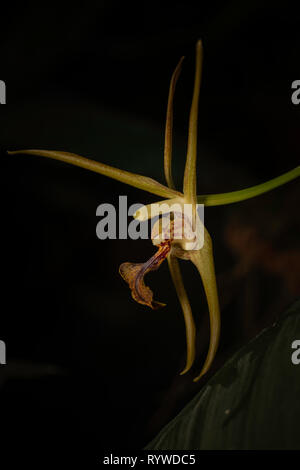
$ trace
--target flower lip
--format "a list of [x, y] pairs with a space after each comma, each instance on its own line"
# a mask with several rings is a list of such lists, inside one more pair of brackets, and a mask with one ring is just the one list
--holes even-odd
[[157, 270], [161, 264], [167, 257], [171, 249], [171, 240], [160, 243], [157, 251], [149, 260], [144, 263], [136, 263], [126, 262], [122, 264], [119, 269], [119, 272], [122, 277], [128, 284], [131, 290], [132, 296], [134, 300], [141, 304], [148, 306], [154, 310], [164, 307], [166, 304], [159, 302], [153, 300], [153, 293], [149, 287], [145, 285], [144, 278], [148, 272]]

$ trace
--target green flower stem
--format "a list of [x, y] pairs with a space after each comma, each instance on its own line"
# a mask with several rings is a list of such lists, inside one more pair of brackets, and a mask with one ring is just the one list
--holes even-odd
[[238, 202], [249, 199], [255, 197], [272, 190], [300, 176], [300, 165], [292, 170], [281, 175], [264, 183], [237, 191], [230, 192], [226, 193], [203, 195], [197, 196], [197, 200], [198, 204], [203, 204], [206, 206], [213, 206], [224, 205]]

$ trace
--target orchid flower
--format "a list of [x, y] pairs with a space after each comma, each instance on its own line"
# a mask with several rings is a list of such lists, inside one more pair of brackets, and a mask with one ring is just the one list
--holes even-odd
[[[201, 195], [197, 197], [196, 184], [197, 133], [198, 121], [198, 105], [202, 71], [203, 54], [202, 41], [196, 43], [196, 59], [194, 89], [189, 120], [188, 142], [182, 192], [175, 189], [172, 176], [172, 140], [173, 118], [173, 98], [177, 80], [180, 74], [183, 58], [181, 58], [171, 78], [168, 100], [166, 120], [164, 158], [164, 170], [167, 186], [143, 175], [135, 174], [67, 152], [43, 150], [20, 150], [8, 152], [10, 154], [25, 154], [36, 155], [63, 161], [101, 174], [164, 198], [156, 203], [141, 207], [134, 215], [137, 220], [143, 221], [158, 215], [170, 215], [175, 204], [180, 210], [173, 212], [173, 218], [160, 218], [153, 227], [151, 235], [152, 241], [159, 249], [146, 263], [122, 263], [119, 272], [129, 286], [134, 300], [153, 309], [161, 308], [164, 304], [153, 300], [153, 294], [150, 288], [145, 285], [144, 278], [148, 272], [158, 269], [162, 262], [167, 259], [171, 276], [182, 308], [185, 323], [187, 348], [186, 363], [181, 375], [190, 370], [195, 358], [195, 340], [196, 330], [191, 308], [181, 275], [178, 258], [191, 261], [199, 272], [205, 291], [210, 319], [210, 342], [206, 359], [200, 373], [193, 381], [197, 381], [209, 370], [217, 351], [219, 341], [221, 320], [211, 238], [208, 232], [199, 219], [197, 212], [197, 203], [209, 206], [228, 204], [248, 199], [260, 195], [300, 176], [300, 166], [265, 183], [238, 191], [221, 194]], [[188, 203], [192, 209], [189, 216], [183, 216], [181, 210]], [[176, 236], [177, 232], [184, 227], [184, 236]], [[204, 234], [204, 239], [200, 240], [201, 236], [199, 226]], [[186, 232], [191, 235], [186, 238]]]

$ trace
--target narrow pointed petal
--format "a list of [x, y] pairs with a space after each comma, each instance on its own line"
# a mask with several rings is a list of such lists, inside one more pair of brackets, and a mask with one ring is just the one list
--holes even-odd
[[219, 342], [221, 321], [217, 287], [214, 265], [212, 242], [209, 234], [205, 228], [204, 244], [201, 250], [190, 252], [190, 258], [191, 260], [197, 268], [201, 276], [207, 300], [209, 310], [210, 322], [210, 341], [208, 353], [202, 370], [198, 377], [193, 380], [198, 381], [209, 369], [216, 354]]
[[158, 246], [158, 250], [146, 263], [133, 263], [127, 262], [120, 265], [119, 272], [122, 277], [128, 284], [132, 294], [133, 299], [139, 303], [148, 306], [154, 310], [165, 306], [165, 304], [153, 300], [153, 293], [149, 287], [145, 285], [144, 278], [147, 273], [158, 269], [162, 262], [165, 260], [171, 250], [170, 242], [165, 242]]
[[181, 58], [173, 73], [170, 84], [168, 100], [166, 120], [165, 136], [164, 159], [164, 168], [165, 176], [167, 183], [168, 187], [175, 188], [172, 176], [172, 170], [171, 166], [172, 160], [172, 141], [173, 119], [173, 99], [175, 91], [177, 81], [181, 71], [182, 62], [185, 57], [181, 57]]
[[288, 182], [293, 180], [300, 176], [300, 166], [299, 166], [285, 173], [266, 182], [247, 188], [241, 190], [224, 193], [216, 194], [201, 195], [197, 196], [198, 204], [203, 204], [206, 206], [211, 206], [224, 205], [238, 202], [252, 198], [260, 195], [272, 190], [285, 184]]
[[58, 151], [40, 150], [18, 150], [16, 151], [9, 151], [8, 154], [25, 154], [41, 156], [61, 161], [98, 173], [143, 190], [157, 195], [161, 197], [177, 197], [181, 195], [181, 193], [169, 188], [150, 178], [123, 170], [118, 169], [102, 163], [71, 153]]
[[167, 257], [168, 261], [170, 272], [178, 297], [183, 312], [186, 330], [187, 353], [186, 364], [184, 369], [181, 373], [181, 375], [185, 374], [192, 366], [194, 361], [195, 355], [195, 336], [196, 332], [195, 327], [192, 311], [186, 291], [183, 283], [179, 265], [178, 260], [171, 255]]
[[195, 74], [194, 89], [190, 114], [189, 121], [188, 142], [186, 162], [185, 168], [183, 190], [187, 203], [196, 204], [196, 170], [197, 148], [197, 138], [198, 116], [198, 107], [202, 70], [202, 65], [203, 55], [202, 42], [198, 41], [196, 45], [196, 61]]

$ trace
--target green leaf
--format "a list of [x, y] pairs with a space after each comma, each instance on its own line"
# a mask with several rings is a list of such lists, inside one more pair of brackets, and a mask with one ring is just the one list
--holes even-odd
[[234, 355], [211, 379], [175, 419], [171, 421], [147, 447], [147, 449], [195, 450], [236, 449], [300, 449], [299, 429], [300, 417], [300, 365], [293, 365], [291, 357], [294, 350], [291, 346], [294, 340], [300, 340], [300, 299], [271, 327], [265, 330], [253, 340]]

